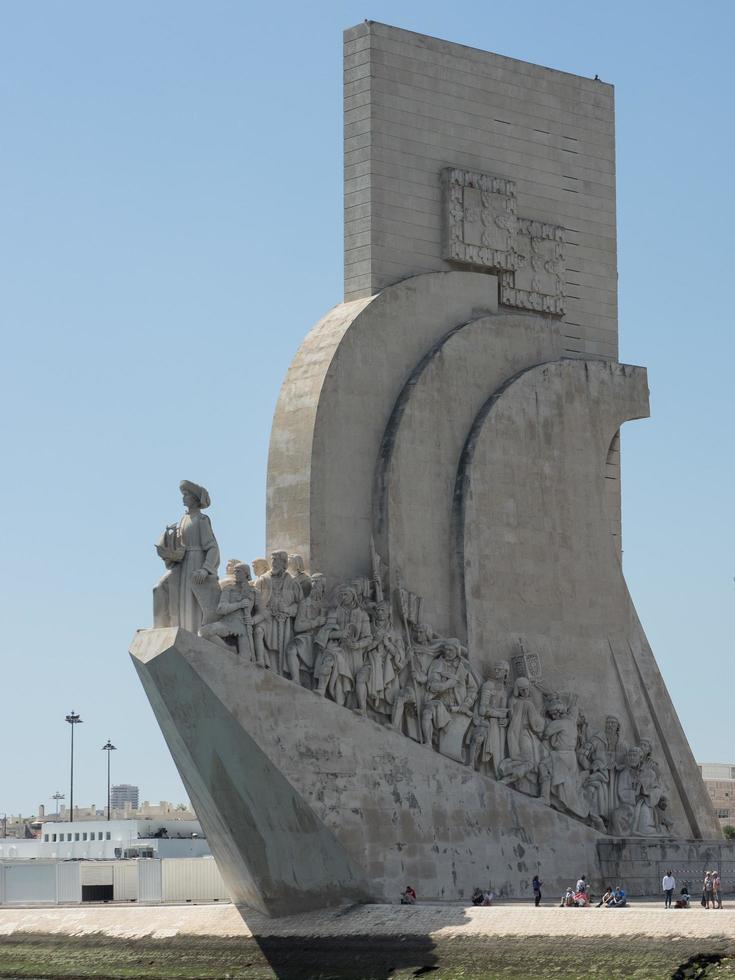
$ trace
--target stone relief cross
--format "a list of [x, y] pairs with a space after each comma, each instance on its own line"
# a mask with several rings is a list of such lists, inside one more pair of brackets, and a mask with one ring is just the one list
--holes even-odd
[[454, 168], [447, 168], [442, 171], [445, 219], [444, 257], [447, 261], [491, 270], [499, 275], [499, 300], [502, 305], [560, 316], [564, 315], [564, 229], [556, 225], [517, 216], [515, 181]]

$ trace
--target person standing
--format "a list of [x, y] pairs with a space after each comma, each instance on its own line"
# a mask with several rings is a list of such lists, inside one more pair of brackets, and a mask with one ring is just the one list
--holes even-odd
[[714, 910], [715, 904], [713, 885], [713, 875], [711, 872], [707, 871], [705, 875], [703, 889], [703, 895], [705, 907], [709, 910], [711, 902]]
[[541, 899], [541, 887], [543, 883], [540, 879], [538, 875], [534, 875], [532, 882], [532, 886], [534, 897], [534, 903], [535, 907], [539, 907]]
[[663, 877], [662, 882], [662, 889], [665, 895], [665, 909], [670, 909], [672, 906], [672, 900], [673, 892], [676, 886], [676, 882], [671, 869], [669, 869]]
[[722, 909], [721, 884], [720, 873], [716, 870], [712, 872], [713, 894], [713, 899], [716, 904], [716, 908]]

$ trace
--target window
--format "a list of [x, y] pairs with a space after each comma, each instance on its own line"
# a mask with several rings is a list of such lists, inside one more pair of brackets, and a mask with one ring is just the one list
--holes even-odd
[[74, 837], [75, 842], [78, 842], [80, 839], [80, 834], [79, 832], [75, 832]]
[[56, 834], [52, 834], [52, 842], [56, 842], [57, 840], [57, 836]]
[[44, 834], [44, 842], [49, 842], [49, 834]]
[[111, 833], [112, 832], [108, 831], [106, 833], [106, 840], [111, 840]]
[[720, 819], [728, 819], [730, 816], [730, 810], [726, 808], [718, 808], [717, 811], [717, 817]]
[[82, 839], [83, 841], [87, 841], [88, 837], [88, 835], [85, 831], [82, 835]]
[[[67, 842], [71, 842], [72, 840], [72, 835], [71, 833], [67, 833]], [[62, 838], [63, 840], [63, 836], [62, 834]]]

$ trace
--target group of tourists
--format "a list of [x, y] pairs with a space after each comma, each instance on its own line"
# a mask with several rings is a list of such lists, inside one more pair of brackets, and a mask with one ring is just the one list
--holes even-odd
[[[576, 881], [576, 887], [568, 886], [561, 898], [560, 907], [590, 907], [591, 903], [590, 887], [584, 874]], [[619, 886], [614, 887], [608, 886], [596, 907], [617, 908], [627, 907], [627, 896], [625, 890]], [[540, 904], [536, 899], [537, 891], [534, 885], [534, 895], [535, 905]]]
[[[559, 907], [568, 908], [572, 907], [581, 908], [591, 906], [591, 894], [586, 875], [581, 875], [574, 886], [568, 886], [562, 894]], [[685, 882], [675, 900], [674, 893], [677, 886], [673, 872], [670, 868], [662, 878], [662, 888], [665, 898], [665, 908], [690, 908], [691, 900], [688, 887]], [[702, 892], [701, 905], [705, 908], [722, 909], [721, 877], [717, 870], [705, 872]], [[618, 885], [614, 888], [608, 885], [595, 908], [625, 908], [628, 904], [626, 890]], [[475, 887], [471, 897], [473, 905], [488, 907], [493, 905], [496, 895], [490, 888], [486, 889]], [[543, 882], [537, 873], [531, 881], [535, 907], [540, 907]], [[416, 890], [408, 884], [400, 896], [401, 904], [414, 905], [417, 900]]]
[[[718, 870], [705, 871], [702, 889], [701, 904], [702, 908], [722, 909], [722, 902], [721, 879]], [[665, 898], [665, 908], [689, 908], [692, 904], [687, 883], [682, 886], [679, 896], [674, 900], [674, 892], [676, 888], [676, 880], [671, 869], [668, 869], [662, 880], [662, 888]]]

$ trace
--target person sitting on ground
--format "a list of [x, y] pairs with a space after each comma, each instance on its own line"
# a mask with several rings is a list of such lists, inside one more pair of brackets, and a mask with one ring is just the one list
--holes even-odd
[[495, 896], [494, 891], [490, 890], [486, 890], [483, 894], [483, 898], [482, 905], [486, 907], [492, 906]]
[[473, 905], [478, 906], [482, 904], [483, 900], [483, 892], [479, 887], [475, 887], [472, 894], [472, 901]]
[[690, 908], [690, 897], [687, 886], [685, 884], [681, 890], [679, 898], [675, 901], [675, 908]]
[[416, 891], [408, 884], [401, 896], [401, 904], [412, 905], [416, 903], [417, 898]]
[[573, 888], [569, 885], [564, 893], [561, 898], [560, 907], [574, 907], [574, 892]]
[[611, 886], [607, 886], [607, 887], [600, 901], [596, 907], [599, 908], [602, 906], [607, 904], [613, 895], [613, 890]]
[[616, 886], [613, 895], [607, 904], [607, 908], [621, 908], [627, 906], [627, 900], [625, 891], [620, 886]]
[[574, 895], [574, 905], [577, 907], [587, 907], [589, 904], [589, 897], [587, 891], [581, 890], [583, 891], [577, 891]]

